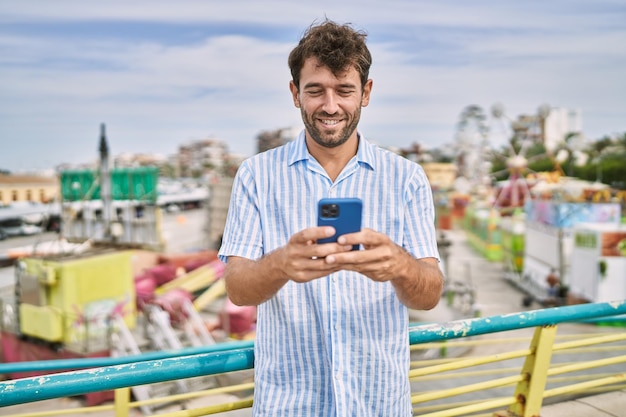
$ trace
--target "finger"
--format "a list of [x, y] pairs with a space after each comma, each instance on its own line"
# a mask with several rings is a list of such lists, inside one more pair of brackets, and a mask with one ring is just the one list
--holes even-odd
[[336, 259], [334, 254], [325, 259], [326, 262], [330, 262], [331, 265], [337, 265], [338, 268], [342, 270], [353, 271], [363, 275], [375, 281], [381, 281], [379, 282], [387, 281], [393, 278], [393, 274], [390, 273], [392, 266], [389, 262], [380, 261], [364, 262], [351, 262], [347, 259]]
[[368, 255], [364, 255], [361, 251], [354, 251], [350, 250], [345, 252], [338, 252], [327, 255], [324, 259], [327, 264], [342, 266], [340, 267], [348, 270], [350, 265], [360, 265], [368, 263], [372, 261]]
[[338, 265], [330, 265], [325, 262], [323, 258], [317, 259], [300, 260], [297, 265], [292, 271], [289, 278], [298, 282], [305, 282], [326, 276], [339, 270]]
[[[388, 246], [376, 246], [372, 247], [364, 247], [364, 249], [355, 251], [351, 250], [342, 252], [337, 252], [327, 256], [325, 261], [330, 264], [336, 264], [341, 265], [342, 268], [353, 269], [348, 267], [351, 265], [355, 267], [366, 268], [370, 265], [389, 260], [392, 256]], [[353, 246], [345, 246], [351, 248]]]
[[295, 243], [306, 244], [311, 242], [315, 242], [320, 239], [326, 238], [335, 235], [335, 229], [330, 226], [322, 226], [320, 227], [313, 227], [304, 229], [296, 233], [292, 236], [291, 241]]
[[389, 241], [389, 238], [385, 235], [377, 232], [371, 229], [365, 228], [360, 231], [353, 233], [345, 234], [338, 237], [338, 243], [345, 245], [354, 245], [373, 246], [377, 246], [382, 245]]
[[352, 245], [342, 245], [338, 243], [333, 242], [329, 243], [325, 243], [314, 245], [311, 249], [313, 255], [317, 258], [324, 258], [330, 255], [338, 253], [346, 252], [352, 250]]

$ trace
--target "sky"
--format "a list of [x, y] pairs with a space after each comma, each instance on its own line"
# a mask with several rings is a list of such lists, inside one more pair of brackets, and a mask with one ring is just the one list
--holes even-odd
[[[256, 153], [256, 137], [260, 132], [282, 128], [302, 129], [301, 117], [290, 98], [287, 56], [308, 26], [327, 18], [366, 32], [373, 60], [370, 76], [374, 82], [370, 105], [363, 110], [359, 130], [370, 140], [382, 146], [405, 148], [416, 142], [429, 149], [453, 144], [460, 114], [467, 105], [480, 105], [487, 113], [497, 102], [503, 106], [506, 117], [514, 119], [523, 114], [535, 114], [540, 105], [580, 110], [584, 135], [591, 140], [626, 131], [626, 3], [622, 0], [485, 1], [356, 0], [336, 1], [176, 1], [0, 0], [0, 168], [18, 172], [53, 168], [61, 163], [80, 164], [97, 159], [100, 125], [104, 122], [111, 154], [133, 153], [174, 154], [182, 143], [208, 138], [223, 139], [231, 153], [247, 156]], [[489, 120], [493, 132], [501, 120]]]

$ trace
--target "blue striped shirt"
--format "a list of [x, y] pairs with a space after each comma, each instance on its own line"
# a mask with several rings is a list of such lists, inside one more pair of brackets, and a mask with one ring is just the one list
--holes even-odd
[[[253, 415], [258, 417], [365, 416], [412, 416], [409, 375], [408, 309], [399, 301], [391, 284], [375, 282], [355, 272], [340, 271], [329, 276], [303, 284], [289, 282], [273, 297], [259, 306], [255, 350], [255, 389]], [[384, 233], [417, 258], [438, 257], [434, 220], [432, 192], [423, 170], [419, 165], [369, 143], [361, 135], [357, 152], [333, 183], [318, 162], [307, 152], [303, 131], [295, 141], [249, 158], [241, 166], [235, 178], [220, 256], [226, 263], [228, 255], [256, 259], [286, 244], [293, 233], [316, 225], [318, 200], [324, 197], [357, 197], [363, 200], [363, 226]]]

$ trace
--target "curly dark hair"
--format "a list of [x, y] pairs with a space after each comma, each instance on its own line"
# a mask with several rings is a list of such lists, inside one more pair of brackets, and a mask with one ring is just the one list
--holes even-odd
[[311, 25], [305, 32], [299, 43], [290, 53], [288, 61], [294, 84], [299, 90], [300, 74], [306, 60], [311, 57], [317, 58], [321, 64], [328, 67], [336, 76], [352, 66], [359, 72], [362, 86], [364, 86], [368, 78], [372, 60], [370, 52], [366, 45], [365, 40], [367, 36], [365, 32], [353, 29], [348, 23], [342, 25], [326, 19], [323, 23]]

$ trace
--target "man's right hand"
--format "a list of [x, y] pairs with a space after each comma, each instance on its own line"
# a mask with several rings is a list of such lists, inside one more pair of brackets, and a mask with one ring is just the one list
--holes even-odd
[[278, 257], [281, 275], [284, 279], [291, 280], [302, 283], [326, 276], [339, 270], [340, 266], [329, 264], [324, 262], [324, 258], [329, 255], [340, 252], [350, 251], [353, 246], [334, 243], [317, 244], [318, 240], [332, 236], [335, 232], [334, 228], [327, 226], [321, 227], [313, 227], [305, 229], [293, 235], [285, 246], [269, 255]]
[[292, 235], [287, 244], [271, 252], [256, 261], [240, 257], [229, 257], [223, 276], [226, 286], [227, 293], [232, 302], [238, 305], [258, 305], [269, 299], [289, 281], [304, 283], [326, 276], [341, 269], [339, 265], [325, 263], [324, 258], [329, 255], [352, 250], [352, 246], [335, 243], [316, 244], [319, 239], [332, 236], [336, 231], [332, 227], [325, 226], [304, 229]]

